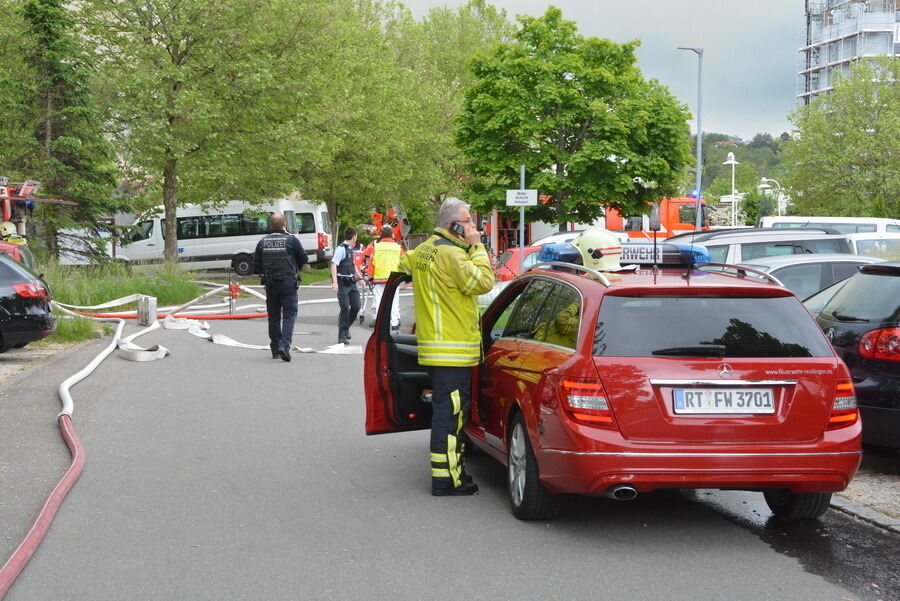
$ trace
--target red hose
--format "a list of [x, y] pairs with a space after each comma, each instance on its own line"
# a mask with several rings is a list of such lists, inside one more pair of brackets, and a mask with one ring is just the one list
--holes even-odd
[[[267, 317], [267, 311], [262, 313], [230, 314], [198, 315], [200, 314], [181, 314], [171, 315], [176, 318], [212, 320], [219, 319], [227, 320], [228, 319], [241, 319], [260, 318]], [[99, 318], [110, 318], [133, 319], [137, 318], [137, 313], [114, 314], [108, 313], [93, 313], [74, 311], [73, 312], [83, 316]], [[157, 317], [163, 319], [169, 315], [160, 313]]]
[[62, 502], [81, 474], [85, 463], [84, 449], [74, 432], [71, 421], [71, 417], [67, 415], [61, 415], [58, 421], [62, 435], [72, 455], [72, 461], [67, 471], [51, 493], [23, 540], [0, 570], [0, 599], [2, 599], [37, 548], [50, 526]]

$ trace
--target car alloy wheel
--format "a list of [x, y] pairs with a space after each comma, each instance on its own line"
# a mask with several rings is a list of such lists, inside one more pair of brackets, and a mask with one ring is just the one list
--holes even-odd
[[508, 447], [508, 489], [511, 509], [515, 517], [524, 520], [547, 520], [557, 516], [561, 508], [561, 498], [547, 491], [539, 481], [538, 468], [522, 415], [518, 412], [512, 419], [512, 427]]

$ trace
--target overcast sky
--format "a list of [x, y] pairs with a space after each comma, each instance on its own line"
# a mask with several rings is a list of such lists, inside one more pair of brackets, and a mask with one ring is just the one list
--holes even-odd
[[[640, 67], [646, 78], [657, 78], [688, 106], [696, 118], [697, 96], [697, 58], [693, 52], [677, 50], [678, 46], [703, 47], [703, 131], [737, 135], [749, 139], [758, 132], [767, 132], [775, 136], [791, 128], [786, 115], [796, 106], [796, 78], [800, 32], [804, 19], [803, 0], [754, 0], [746, 3], [729, 0], [554, 0], [488, 0], [492, 5], [506, 10], [511, 19], [520, 14], [542, 16], [549, 4], [559, 7], [566, 19], [576, 21], [581, 35], [600, 37], [622, 42], [637, 38], [643, 42], [637, 53]], [[431, 8], [444, 5], [455, 8], [466, 0], [402, 0], [419, 18]]]

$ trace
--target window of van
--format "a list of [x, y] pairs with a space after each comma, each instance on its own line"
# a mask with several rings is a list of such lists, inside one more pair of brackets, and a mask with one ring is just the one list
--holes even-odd
[[227, 215], [213, 215], [202, 217], [203, 228], [201, 230], [205, 237], [223, 237], [240, 235], [240, 215], [233, 214]]
[[136, 228], [128, 235], [129, 242], [133, 242], [148, 239], [152, 236], [153, 230], [153, 221], [142, 221], [136, 224]]
[[201, 237], [200, 229], [201, 221], [201, 217], [183, 217], [176, 220], [177, 234], [177, 239], [182, 240], [195, 239]]
[[323, 211], [321, 214], [322, 227], [323, 231], [327, 234], [331, 233], [329, 217], [327, 211]]
[[241, 235], [263, 235], [268, 233], [268, 215], [250, 215], [244, 214], [240, 216], [241, 222]]
[[900, 225], [895, 225], [889, 224], [887, 225], [886, 226], [886, 232], [889, 232], [900, 233]]
[[316, 233], [316, 228], [315, 219], [313, 213], [298, 213], [296, 216], [297, 219], [298, 233], [303, 234], [312, 233]]

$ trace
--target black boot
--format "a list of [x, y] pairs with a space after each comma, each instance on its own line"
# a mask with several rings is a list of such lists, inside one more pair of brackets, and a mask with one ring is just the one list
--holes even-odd
[[432, 488], [431, 494], [434, 496], [470, 496], [478, 493], [478, 486], [473, 482], [469, 481], [464, 483], [457, 487], [451, 488]]

